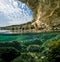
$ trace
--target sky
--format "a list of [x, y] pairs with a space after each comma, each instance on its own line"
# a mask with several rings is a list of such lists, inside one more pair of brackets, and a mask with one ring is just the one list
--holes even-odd
[[21, 2], [17, 0], [0, 0], [0, 27], [9, 26], [10, 25], [14, 25], [26, 23], [33, 20], [33, 13], [31, 9], [24, 3]]

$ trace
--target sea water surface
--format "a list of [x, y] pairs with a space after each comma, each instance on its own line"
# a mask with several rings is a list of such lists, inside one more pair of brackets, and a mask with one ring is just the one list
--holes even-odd
[[32, 41], [37, 39], [38, 40], [43, 41], [41, 42], [45, 41], [49, 41], [60, 40], [60, 32], [48, 32], [36, 33], [28, 33], [22, 34], [24, 33], [18, 34], [10, 34], [10, 31], [5, 30], [1, 32], [0, 30], [0, 42], [4, 42], [17, 41], [22, 41], [20, 42], [24, 41], [28, 41], [32, 40]]
[[0, 34], [8, 34], [13, 33], [9, 30], [0, 30]]

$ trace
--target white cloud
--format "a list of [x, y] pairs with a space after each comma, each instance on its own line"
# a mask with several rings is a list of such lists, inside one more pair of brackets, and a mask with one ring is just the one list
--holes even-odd
[[0, 26], [5, 26], [12, 25], [25, 23], [32, 20], [33, 19], [33, 15], [31, 14], [33, 14], [31, 10], [30, 11], [30, 7], [29, 9], [27, 5], [23, 3], [18, 1], [19, 0], [0, 0], [0, 24], [1, 22]]

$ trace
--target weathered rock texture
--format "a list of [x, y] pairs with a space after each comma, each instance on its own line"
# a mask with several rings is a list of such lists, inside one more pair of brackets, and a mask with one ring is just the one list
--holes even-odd
[[[45, 31], [50, 31], [55, 30], [53, 31], [57, 30], [55, 31], [60, 31], [60, 0], [19, 0], [24, 3], [25, 3], [33, 10], [34, 14], [34, 20], [31, 22], [24, 24], [16, 26], [9, 26], [13, 29], [15, 30], [14, 27], [15, 29], [17, 26], [18, 32], [20, 30], [24, 31], [23, 30], [28, 31], [32, 32], [30, 31], [36, 32], [34, 31], [38, 32]], [[19, 26], [21, 29], [18, 28]], [[8, 29], [12, 30], [10, 28]]]

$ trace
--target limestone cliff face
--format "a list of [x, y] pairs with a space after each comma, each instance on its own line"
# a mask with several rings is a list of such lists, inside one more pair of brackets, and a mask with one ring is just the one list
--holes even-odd
[[[35, 28], [39, 28], [44, 27], [44, 28], [48, 30], [55, 29], [60, 29], [60, 0], [19, 0], [25, 3], [30, 6], [30, 7], [34, 12], [35, 17], [34, 18], [34, 22], [31, 23], [36, 26], [38, 26]], [[43, 26], [43, 25], [44, 25], [45, 26]]]
[[[59, 31], [60, 31], [60, 0], [19, 0], [24, 3], [25, 3], [33, 10], [34, 14], [34, 20], [31, 22], [25, 24], [19, 25], [15, 26], [17, 25], [13, 26], [10, 26], [2, 28], [2, 29], [13, 30], [14, 31], [15, 30], [19, 31], [18, 32], [22, 31], [20, 32], [24, 31], [22, 32], [36, 32], [49, 31], [56, 31], [54, 30]], [[19, 30], [17, 30], [17, 29], [18, 29]]]

